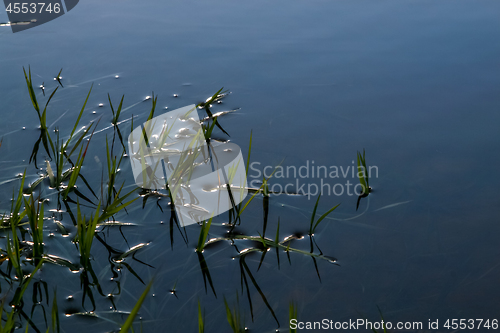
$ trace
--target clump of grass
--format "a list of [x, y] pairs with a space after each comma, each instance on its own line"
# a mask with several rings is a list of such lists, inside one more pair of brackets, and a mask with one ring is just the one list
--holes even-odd
[[152, 279], [148, 284], [136, 303], [120, 330], [120, 332], [128, 333], [131, 329], [133, 333], [132, 323], [133, 325], [134, 320], [138, 313], [146, 297], [150, 290], [153, 283]]
[[12, 241], [9, 235], [7, 235], [7, 243], [6, 245], [7, 257], [9, 261], [9, 271], [11, 271], [13, 267], [16, 273], [16, 276], [21, 282], [24, 276], [22, 269], [19, 242], [17, 236], [13, 236]]
[[244, 318], [242, 318], [239, 308], [235, 306], [232, 311], [228, 304], [226, 299], [224, 297], [224, 301], [226, 312], [227, 320], [231, 328], [234, 333], [244, 333], [245, 329]]
[[93, 241], [99, 219], [100, 203], [98, 204], [97, 209], [94, 215], [91, 215], [88, 221], [88, 223], [85, 217], [82, 215], [79, 203], [77, 205], [77, 224], [78, 246], [79, 247], [81, 264], [84, 269], [90, 269], [90, 254]]
[[197, 106], [201, 108], [206, 108], [206, 107], [210, 108], [212, 103], [216, 102], [220, 100], [226, 96], [229, 90], [223, 91], [224, 87], [222, 87], [214, 94], [208, 98], [207, 98], [205, 102], [199, 103]]
[[124, 182], [116, 192], [112, 198], [111, 203], [107, 204], [103, 209], [98, 219], [99, 223], [103, 222], [109, 219], [114, 219], [115, 214], [123, 210], [128, 206], [138, 199], [139, 197], [134, 198], [128, 201], [124, 201], [138, 190], [134, 187], [132, 190], [125, 194], [121, 196], [120, 195], [123, 189]]

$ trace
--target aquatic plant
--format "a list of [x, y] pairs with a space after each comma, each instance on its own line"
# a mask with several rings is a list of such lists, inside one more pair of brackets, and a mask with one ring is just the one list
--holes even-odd
[[[80, 172], [90, 141], [87, 142], [85, 149], [83, 149], [82, 141], [93, 127], [92, 122], [89, 126], [84, 126], [77, 131], [79, 124], [92, 90], [91, 86], [74, 124], [69, 137], [65, 140], [60, 140], [59, 134], [59, 130], [55, 128], [56, 136], [56, 140], [52, 139], [47, 123], [46, 115], [48, 106], [59, 87], [56, 87], [48, 99], [42, 112], [34, 91], [30, 68], [27, 74], [23, 67], [25, 79], [33, 106], [37, 113], [40, 125], [40, 136], [33, 148], [29, 163], [33, 162], [37, 168], [37, 156], [39, 152], [40, 143], [42, 143], [46, 153], [51, 161], [46, 160], [46, 166], [47, 174], [31, 184], [28, 192], [32, 192], [40, 185], [44, 178], [49, 178], [50, 186], [62, 191], [63, 200], [67, 200], [70, 192], [74, 192], [79, 197], [91, 203], [91, 200], [75, 187], [76, 181], [79, 177], [96, 198], [95, 194], [85, 178]], [[75, 163], [72, 161], [71, 156], [80, 146], [80, 151]], [[54, 162], [55, 168], [52, 167], [51, 162]], [[62, 184], [67, 180], [67, 185]], [[61, 71], [57, 77], [59, 79]]]
[[135, 318], [139, 312], [140, 309], [150, 290], [153, 283], [152, 279], [148, 284], [131, 311], [125, 322], [121, 327], [120, 332], [128, 333], [127, 332], [131, 329], [133, 333], [132, 323], [133, 324]]
[[[120, 184], [119, 173], [121, 162], [126, 159], [125, 147], [120, 126], [124, 107], [124, 95], [115, 109], [109, 94], [108, 99], [111, 110], [111, 125], [104, 129], [113, 128], [113, 136], [105, 136], [106, 164], [103, 168], [100, 190], [93, 188], [81, 172], [94, 134], [100, 132], [98, 119], [83, 127], [80, 123], [92, 90], [91, 86], [73, 125], [64, 133], [57, 128], [50, 128], [47, 124], [47, 109], [56, 92], [64, 87], [60, 79], [61, 71], [56, 77], [59, 86], [55, 88], [42, 109], [35, 94], [30, 69], [24, 73], [29, 95], [40, 124], [40, 135], [33, 147], [29, 163], [34, 162], [36, 169], [38, 155], [42, 150], [45, 154], [45, 173], [38, 171], [41, 175], [25, 189], [26, 170], [20, 179], [19, 191], [13, 195], [10, 212], [0, 217], [0, 229], [6, 234], [4, 250], [0, 251], [0, 274], [16, 291], [9, 304], [15, 306], [4, 314], [0, 333], [13, 331], [15, 320], [22, 320], [39, 332], [32, 320], [35, 307], [41, 307], [48, 331], [60, 332], [56, 294], [53, 295], [50, 326], [45, 315], [45, 306], [49, 306], [48, 299], [48, 281], [33, 281], [34, 274], [44, 265], [59, 265], [79, 274], [82, 292], [82, 308], [89, 298], [93, 308], [77, 314], [99, 318], [95, 311], [98, 304], [95, 297], [103, 297], [111, 302], [111, 308], [118, 311], [113, 296], [120, 294], [122, 287], [116, 278], [123, 267], [143, 284], [144, 281], [130, 264], [130, 259], [152, 268], [154, 267], [134, 257], [138, 252], [147, 247], [149, 243], [129, 244], [121, 229], [132, 225], [120, 221], [121, 214], [141, 207], [132, 204], [142, 196], [142, 208], [146, 207], [147, 200], [152, 197], [171, 199], [167, 205], [170, 210], [170, 239], [172, 250], [174, 241], [174, 225], [178, 229], [184, 241], [188, 245], [187, 232], [179, 225], [172, 199], [175, 189], [157, 191], [140, 190], [134, 185]], [[253, 194], [243, 203], [233, 204], [226, 221], [222, 226], [212, 224], [213, 218], [200, 223], [198, 240], [193, 245], [199, 262], [206, 293], [209, 285], [216, 299], [217, 295], [207, 260], [211, 258], [206, 252], [207, 246], [216, 243], [231, 243], [237, 251], [234, 259], [238, 260], [242, 294], [247, 296], [251, 320], [254, 320], [254, 297], [260, 298], [279, 327], [278, 316], [258, 282], [259, 278], [247, 258], [250, 253], [260, 253], [257, 271], [261, 269], [267, 253], [275, 250], [278, 267], [280, 267], [280, 253], [285, 252], [291, 265], [291, 253], [311, 257], [319, 277], [319, 272], [316, 259], [335, 264], [337, 259], [323, 254], [315, 242], [313, 237], [321, 222], [339, 206], [334, 206], [317, 218], [320, 196], [316, 202], [307, 228], [311, 244], [310, 252], [291, 245], [303, 237], [295, 235], [280, 236], [280, 218], [271, 221], [270, 214], [274, 192], [269, 190], [276, 167], [271, 176], [263, 178], [261, 187], [246, 189]], [[229, 93], [222, 88], [197, 106], [208, 115], [202, 119], [204, 139], [210, 147], [214, 142], [213, 135], [216, 127], [228, 136], [228, 132], [221, 127], [220, 117], [235, 110], [215, 113], [211, 110], [212, 104], [220, 102]], [[51, 254], [51, 246], [45, 246], [52, 236], [47, 234], [53, 224], [66, 239], [72, 240], [79, 257], [79, 263]], [[250, 234], [239, 234], [234, 229], [243, 223], [243, 213], [256, 198], [262, 199], [263, 218], [261, 231]], [[98, 240], [99, 250], [108, 255], [108, 267], [112, 273], [116, 289], [109, 293], [104, 293], [105, 285], [101, 286], [102, 272], [94, 269], [97, 251], [94, 240]], [[237, 307], [231, 308], [224, 297], [227, 320], [233, 332], [242, 332], [244, 328], [244, 315]], [[152, 281], [146, 287], [121, 328], [123, 332], [133, 331], [133, 323], [151, 288]], [[107, 243], [106, 234], [118, 229], [128, 248], [118, 249]], [[29, 317], [23, 310], [23, 296], [29, 286], [33, 286], [33, 306]], [[205, 315], [198, 300], [198, 332], [205, 332]], [[154, 117], [158, 97], [153, 92], [151, 109], [148, 115], [148, 121]], [[248, 174], [252, 145], [252, 132], [250, 135], [246, 169]], [[48, 209], [51, 195], [57, 196], [57, 209]], [[65, 225], [54, 216], [66, 216], [74, 226]], [[227, 186], [231, 197], [243, 189]], [[289, 316], [297, 318], [297, 311], [295, 305], [291, 304]], [[155, 206], [163, 212], [162, 201], [156, 199]], [[364, 154], [358, 156], [358, 164], [365, 165]], [[41, 296], [45, 289], [46, 302], [42, 305]], [[275, 238], [269, 237], [270, 229], [273, 233], [276, 226]], [[49, 184], [48, 188], [41, 186], [44, 182]], [[209, 233], [217, 235], [209, 240]], [[132, 130], [134, 115], [130, 118]], [[245, 243], [243, 251], [237, 248]], [[220, 237], [221, 230], [228, 232]]]
[[226, 314], [227, 320], [231, 328], [234, 333], [243, 333], [245, 332], [245, 328], [244, 319], [241, 314], [237, 303], [236, 306], [232, 309], [230, 308], [227, 302], [226, 298], [224, 298], [225, 310], [226, 308]]
[[202, 253], [205, 246], [205, 244], [212, 221], [213, 217], [207, 221], [203, 221], [201, 225], [200, 233], [198, 243], [196, 249], [197, 253]]
[[24, 199], [25, 203], [25, 209], [29, 221], [30, 231], [33, 243], [33, 258], [35, 262], [35, 265], [39, 263], [43, 256], [43, 235], [44, 213], [44, 205], [37, 200], [37, 204], [36, 204], [32, 193], [28, 200]]
[[361, 198], [368, 196], [368, 195], [371, 191], [371, 187], [369, 185], [369, 179], [368, 170], [366, 164], [365, 155], [365, 151], [363, 148], [363, 153], [361, 154], [358, 150], [357, 155], [357, 157], [358, 173], [357, 173], [360, 183], [362, 189], [357, 201], [356, 211], [359, 207], [359, 205]]
[[[383, 333], [388, 333], [387, 327], [386, 326], [386, 322], [383, 315], [381, 310], [379, 306], [377, 304], [377, 307], [381, 320], [382, 325]], [[372, 331], [375, 333], [380, 333], [373, 327], [371, 327]]]

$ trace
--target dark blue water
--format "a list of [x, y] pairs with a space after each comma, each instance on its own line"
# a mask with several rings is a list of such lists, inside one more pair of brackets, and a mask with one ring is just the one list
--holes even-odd
[[[159, 96], [157, 113], [203, 101], [223, 86], [232, 92], [214, 111], [241, 109], [219, 120], [246, 155], [249, 137], [253, 133], [252, 160], [263, 166], [300, 166], [312, 161], [323, 166], [352, 166], [358, 150], [366, 149], [367, 164], [378, 166], [378, 175], [369, 181], [375, 191], [356, 208], [356, 196], [322, 195], [320, 213], [341, 202], [341, 206], [321, 224], [315, 238], [324, 254], [336, 257], [340, 266], [319, 261], [320, 283], [310, 257], [291, 254], [291, 266], [282, 252], [280, 270], [273, 251], [258, 272], [259, 254], [247, 257], [247, 261], [280, 321], [282, 331], [287, 331], [288, 305], [293, 300], [298, 304], [300, 321], [316, 321], [325, 318], [340, 321], [362, 318], [379, 319], [378, 305], [387, 321], [415, 321], [481, 318], [498, 319], [500, 290], [498, 185], [500, 105], [500, 3], [493, 1], [272, 1], [131, 1], [109, 2], [83, 1], [69, 13], [39, 27], [15, 34], [0, 26], [0, 125], [1, 211], [9, 210], [14, 176], [26, 168], [31, 180], [36, 179], [35, 167], [27, 163], [38, 132], [38, 120], [27, 93], [22, 67], [31, 66], [35, 86], [44, 83], [49, 94], [58, 84], [52, 79], [63, 67], [63, 84], [48, 108], [48, 121], [67, 135], [92, 83], [93, 92], [81, 124], [101, 118], [100, 129], [109, 126], [111, 117], [106, 94], [118, 102], [123, 93], [126, 107], [136, 104], [153, 92]], [[205, 250], [217, 294], [206, 292], [195, 249], [199, 228], [188, 226], [189, 246], [185, 246], [178, 232], [172, 250], [166, 216], [153, 205], [143, 211], [140, 204], [119, 218], [137, 225], [123, 230], [130, 245], [152, 242], [136, 256], [156, 268], [133, 262], [133, 266], [145, 282], [157, 275], [152, 293], [141, 310], [145, 332], [179, 332], [196, 330], [197, 300], [206, 308], [208, 332], [227, 332], [223, 295], [234, 303], [237, 292], [250, 332], [272, 332], [278, 327], [256, 290], [251, 287], [254, 312], [252, 324], [245, 294], [241, 295], [240, 270], [234, 248], [227, 243]], [[316, 197], [272, 195], [268, 231], [273, 238], [279, 216], [281, 237], [297, 232], [306, 233]], [[57, 285], [61, 314], [73, 307], [82, 312], [79, 278], [66, 268], [50, 266], [42, 273], [51, 286]], [[123, 322], [125, 317], [111, 311], [108, 299], [98, 300], [98, 318], [71, 316], [60, 319], [64, 331], [105, 332], [118, 328], [111, 320]], [[94, 135], [90, 157], [82, 170], [99, 185], [105, 153], [104, 137], [112, 134], [112, 128]], [[119, 310], [130, 311], [144, 287], [132, 274], [122, 273], [122, 293], [115, 301]], [[242, 222], [241, 231], [255, 236], [262, 228], [262, 199], [254, 199]], [[95, 270], [104, 282], [112, 277], [103, 245], [94, 243]], [[69, 259], [79, 258], [67, 239], [56, 233], [49, 246], [51, 252]], [[124, 111], [122, 120], [135, 115], [134, 123], [144, 122], [151, 106], [144, 101]], [[125, 251], [128, 247], [117, 230], [109, 231], [109, 243]], [[125, 160], [120, 177], [132, 187], [132, 172]], [[294, 242], [294, 246], [308, 250], [308, 240]], [[80, 299], [73, 305], [64, 300], [69, 294]], [[296, 179], [280, 179], [270, 182], [284, 185]], [[224, 234], [224, 228], [212, 229], [213, 237]], [[116, 284], [101, 282], [109, 293]], [[300, 181], [319, 184], [319, 178]], [[123, 124], [124, 131], [130, 130], [130, 121]], [[175, 284], [177, 297], [169, 293]], [[332, 184], [345, 180], [327, 179]], [[36, 96], [45, 101], [40, 90]]]

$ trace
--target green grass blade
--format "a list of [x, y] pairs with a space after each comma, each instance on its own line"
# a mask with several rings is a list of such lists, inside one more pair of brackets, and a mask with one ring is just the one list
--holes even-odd
[[246, 177], [248, 177], [249, 167], [250, 163], [250, 159], [252, 146], [252, 139], [253, 133], [252, 130], [250, 134], [249, 145], [247, 158], [246, 169]]
[[136, 303], [125, 322], [122, 326], [120, 332], [122, 332], [127, 333], [131, 328], [133, 331], [132, 326], [133, 322], [141, 307], [153, 283], [153, 279], [151, 282], [149, 282], [144, 291]]
[[[293, 319], [296, 320], [297, 320], [297, 308], [294, 302], [291, 302], [289, 306], [289, 324]], [[296, 333], [297, 331], [296, 329], [292, 329], [290, 326], [290, 333]]]
[[198, 243], [196, 249], [196, 251], [200, 253], [203, 252], [204, 246], [205, 248], [205, 244], [209, 231], [210, 227], [212, 222], [213, 216], [207, 221], [209, 222], [203, 221], [203, 223], [200, 232]]
[[27, 75], [27, 74], [24, 67], [23, 68], [25, 78], [30, 96], [33, 106], [37, 112], [40, 119], [41, 117], [40, 110], [32, 84], [31, 73], [30, 66], [29, 69], [29, 75]]
[[324, 219], [340, 205], [341, 204], [337, 204], [337, 205], [333, 207], [330, 209], [319, 218], [316, 222], [313, 228], [312, 229], [312, 234], [314, 234], [316, 229], [320, 222]]
[[57, 302], [57, 295], [56, 291], [54, 291], [53, 302], [51, 311], [52, 327], [52, 332], [55, 333], [60, 333], [60, 325], [58, 309]]
[[205, 332], [204, 323], [204, 316], [202, 313], [200, 301], [198, 299], [198, 323], [199, 333], [203, 333]]
[[65, 151], [72, 138], [77, 128], [83, 113], [87, 103], [93, 87], [93, 83], [90, 88], [86, 98], [78, 116], [76, 121], [74, 125], [71, 133], [69, 138], [66, 142], [65, 147], [64, 145], [64, 149]]
[[280, 266], [280, 258], [279, 256], [280, 248], [278, 247], [279, 243], [279, 238], [280, 222], [280, 218], [278, 218], [278, 222], [276, 234], [275, 239], [276, 253], [277, 257], [278, 269]]
[[310, 224], [309, 235], [312, 235], [313, 233], [313, 226], [316, 213], [319, 202], [321, 195], [322, 194], [320, 194], [315, 204], [311, 218]]

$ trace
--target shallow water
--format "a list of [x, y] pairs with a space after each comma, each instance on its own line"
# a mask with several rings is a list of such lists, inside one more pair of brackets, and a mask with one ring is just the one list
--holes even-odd
[[[108, 92], [116, 105], [125, 94], [123, 121], [135, 115], [134, 125], [146, 121], [152, 103], [143, 100], [153, 92], [159, 95], [157, 113], [201, 102], [223, 86], [232, 92], [213, 111], [240, 109], [219, 119], [246, 157], [249, 136], [253, 131], [252, 158], [255, 169], [278, 165], [301, 167], [314, 161], [316, 166], [354, 166], [357, 150], [366, 149], [367, 164], [378, 166], [378, 176], [369, 179], [374, 192], [362, 201], [356, 212], [356, 196], [322, 195], [319, 208], [320, 213], [341, 202], [341, 206], [319, 226], [315, 239], [324, 254], [337, 258], [339, 266], [319, 260], [320, 283], [310, 257], [291, 253], [291, 266], [282, 252], [279, 270], [273, 249], [258, 272], [259, 254], [248, 255], [247, 262], [280, 322], [280, 331], [287, 331], [288, 305], [293, 299], [299, 306], [299, 320], [312, 321], [326, 318], [341, 322], [364, 317], [379, 321], [378, 305], [386, 319], [395, 322], [498, 317], [500, 289], [497, 240], [499, 207], [495, 176], [500, 160], [499, 147], [500, 30], [498, 2], [441, 1], [269, 2], [194, 1], [109, 3], [90, 0], [79, 4], [70, 13], [39, 27], [15, 34], [0, 26], [0, 98], [1, 102], [0, 211], [9, 210], [12, 189], [20, 184], [14, 177], [26, 168], [29, 181], [36, 180], [35, 167], [27, 163], [38, 134], [36, 113], [32, 108], [21, 68], [31, 66], [35, 87], [45, 82], [47, 94], [58, 85], [53, 79], [62, 67], [62, 84], [48, 109], [48, 122], [67, 136], [92, 82], [94, 88], [81, 124], [101, 118], [99, 129], [109, 127], [112, 118], [107, 99]], [[171, 249], [167, 210], [163, 214], [151, 200], [144, 210], [139, 203], [117, 217], [117, 221], [137, 224], [122, 228], [127, 243], [116, 228], [105, 231], [107, 244], [124, 251], [137, 244], [150, 243], [137, 253], [137, 258], [155, 268], [131, 260], [127, 261], [146, 283], [155, 275], [155, 284], [140, 313], [145, 333], [167, 328], [169, 332], [196, 331], [197, 301], [205, 308], [207, 332], [228, 331], [223, 296], [234, 304], [237, 293], [249, 332], [274, 332], [278, 326], [254, 287], [250, 285], [255, 320], [251, 321], [246, 294], [241, 294], [240, 271], [235, 249], [227, 243], [208, 247], [204, 252], [217, 294], [205, 288], [195, 248], [200, 227], [187, 226], [188, 246], [177, 230]], [[275, 195], [271, 197], [267, 236], [273, 238], [279, 216], [281, 238], [296, 233], [307, 234], [315, 197]], [[57, 289], [60, 313], [82, 312], [79, 275], [54, 265], [43, 268], [43, 279]], [[96, 296], [98, 319], [85, 316], [60, 317], [63, 331], [106, 332], [118, 329], [112, 320], [124, 321], [126, 317], [110, 311], [111, 300]], [[105, 137], [113, 134], [112, 127], [95, 134], [82, 172], [99, 188], [105, 160]], [[123, 293], [114, 299], [117, 309], [129, 312], [145, 286], [124, 269], [119, 278]], [[95, 240], [93, 265], [106, 294], [116, 288], [105, 247]], [[48, 222], [46, 231], [56, 233], [47, 243], [48, 252], [78, 262], [78, 250]], [[253, 235], [262, 230], [262, 198], [258, 198], [248, 207], [239, 231]], [[125, 160], [118, 180], [133, 186], [132, 171]], [[296, 184], [296, 178], [275, 178], [270, 184]], [[294, 247], [309, 250], [308, 238], [293, 242]], [[225, 234], [224, 227], [212, 227], [210, 238]], [[63, 214], [62, 221], [74, 236], [70, 219]], [[320, 184], [321, 178], [316, 177], [299, 183]], [[35, 312], [35, 321], [45, 328], [40, 312]], [[346, 179], [324, 179], [332, 185]], [[120, 126], [128, 134], [130, 121]], [[41, 91], [36, 89], [38, 98], [45, 101]]]

